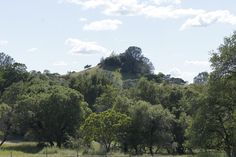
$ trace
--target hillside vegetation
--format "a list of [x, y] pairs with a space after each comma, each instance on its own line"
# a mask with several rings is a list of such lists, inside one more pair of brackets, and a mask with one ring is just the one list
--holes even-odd
[[229, 157], [236, 157], [236, 40], [236, 32], [230, 37], [226, 37], [224, 43], [220, 45], [216, 52], [212, 53], [210, 59], [213, 70], [210, 74], [203, 72], [194, 78], [194, 84], [189, 84], [180, 78], [175, 78], [162, 73], [154, 74], [154, 67], [150, 60], [143, 55], [141, 49], [137, 47], [129, 47], [124, 53], [112, 54], [107, 58], [103, 58], [97, 66], [93, 67], [86, 65], [84, 70], [79, 72], [72, 72], [62, 75], [45, 70], [44, 72], [28, 71], [26, 65], [16, 62], [12, 57], [0, 52], [0, 142], [0, 149], [6, 148], [8, 140], [27, 141], [33, 141], [41, 151], [47, 146], [63, 150], [59, 148], [69, 148], [85, 154], [97, 154], [93, 150], [93, 143], [97, 143], [100, 147], [100, 154], [119, 152], [138, 155], [147, 154], [165, 154], [174, 155], [193, 154], [201, 152], [200, 150], [211, 151], [219, 151], [225, 153]]

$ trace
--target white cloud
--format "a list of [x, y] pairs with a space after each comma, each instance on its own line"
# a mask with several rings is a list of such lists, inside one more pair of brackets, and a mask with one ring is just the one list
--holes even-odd
[[71, 48], [70, 52], [74, 54], [80, 54], [89, 55], [93, 54], [104, 53], [104, 54], [108, 53], [108, 50], [102, 46], [101, 47], [98, 43], [94, 42], [91, 42], [83, 41], [79, 39], [75, 38], [70, 38], [65, 41], [66, 45], [69, 45]]
[[60, 61], [53, 63], [53, 66], [68, 66], [68, 64], [64, 61]]
[[81, 6], [85, 8], [86, 9], [94, 9], [99, 7], [103, 9], [103, 13], [109, 15], [129, 15], [136, 14], [141, 10], [138, 10], [142, 8], [142, 4], [138, 3], [138, 1], [136, 0], [63, 0], [66, 2], [76, 4]]
[[180, 5], [183, 0], [145, 0], [147, 1], [141, 0], [64, 0], [64, 2], [76, 4], [86, 9], [99, 9], [103, 13], [107, 15], [114, 16], [122, 15], [127, 16], [142, 16], [154, 18], [165, 19], [189, 18], [182, 26], [179, 30], [183, 30], [190, 27], [198, 27], [207, 26], [214, 23], [225, 23], [229, 24], [236, 25], [236, 16], [231, 13], [227, 10], [218, 10], [209, 12], [202, 9], [184, 8]]
[[34, 52], [38, 51], [38, 48], [31, 48], [26, 51], [28, 52]]
[[181, 4], [183, 0], [153, 0], [154, 3], [158, 5], [167, 4]]
[[88, 21], [88, 19], [83, 17], [82, 16], [79, 20], [79, 21], [84, 22]]
[[164, 3], [171, 4], [177, 4], [181, 3], [181, 0], [158, 0], [154, 1], [152, 0], [146, 1], [130, 0], [65, 0], [66, 2], [76, 4], [81, 6], [87, 9], [101, 8], [103, 13], [107, 15], [120, 15], [133, 16], [142, 15], [147, 17], [160, 18], [164, 19], [165, 18], [178, 18], [182, 16], [185, 16], [196, 15], [203, 12], [204, 11], [200, 9], [196, 9], [188, 8], [186, 9], [174, 7], [170, 5], [165, 6], [161, 6], [159, 5]]
[[119, 20], [114, 19], [116, 20], [106, 19], [105, 20], [95, 21], [85, 25], [83, 28], [85, 30], [99, 31], [110, 30], [115, 30], [123, 23]]
[[0, 40], [0, 46], [6, 46], [9, 42], [6, 40]]
[[202, 13], [198, 15], [193, 18], [188, 19], [183, 25], [182, 24], [181, 30], [183, 30], [190, 27], [201, 27], [208, 26], [215, 23], [227, 23], [232, 25], [236, 25], [236, 16], [232, 14], [227, 10], [219, 10], [215, 11]]
[[136, 0], [117, 0], [113, 1], [111, 0], [107, 0], [110, 2], [106, 4], [108, 5], [104, 7], [103, 13], [107, 15], [124, 15], [128, 16], [141, 15], [142, 13], [142, 9], [143, 9], [145, 5], [142, 3], [140, 3]]
[[178, 18], [189, 16], [197, 15], [204, 12], [204, 10], [188, 8], [189, 9], [176, 8], [172, 6], [159, 7], [153, 6], [148, 6], [142, 9], [144, 15], [148, 17], [157, 18], [165, 19], [170, 18], [174, 19], [173, 18], [177, 19]]
[[208, 61], [204, 61], [192, 60], [186, 60], [185, 63], [188, 64], [194, 65], [197, 66], [210, 66], [210, 63]]

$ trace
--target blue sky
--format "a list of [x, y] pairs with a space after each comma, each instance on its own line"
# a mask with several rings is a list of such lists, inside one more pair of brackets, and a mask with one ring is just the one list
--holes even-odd
[[192, 83], [192, 78], [202, 71], [210, 71], [209, 60], [211, 50], [216, 50], [219, 45], [223, 42], [223, 38], [230, 35], [236, 28], [236, 1], [232, 0], [37, 0], [23, 0], [19, 1], [13, 0], [2, 0], [0, 3], [0, 51], [4, 52], [12, 56], [15, 60], [26, 64], [29, 70], [37, 70], [42, 71], [45, 69], [63, 74], [69, 71], [78, 71], [83, 69], [84, 65], [89, 64], [96, 65], [102, 57], [108, 56], [112, 51], [119, 53], [123, 52], [130, 46], [138, 46], [142, 48], [143, 52], [154, 64], [156, 73], [161, 72], [167, 74], [171, 74], [176, 77], [181, 77]]

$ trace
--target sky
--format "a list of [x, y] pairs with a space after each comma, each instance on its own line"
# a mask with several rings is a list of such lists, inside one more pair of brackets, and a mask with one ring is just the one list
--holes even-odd
[[211, 71], [209, 60], [212, 50], [217, 51], [217, 49], [223, 42], [224, 37], [231, 35], [236, 28], [236, 0], [19, 0], [0, 0], [0, 52], [4, 52], [12, 57], [18, 62], [25, 63], [29, 71], [33, 70], [42, 71], [46, 69], [56, 73], [65, 74], [70, 71], [81, 71], [86, 64], [96, 66], [102, 57], [107, 57], [111, 52], [120, 53], [124, 52], [129, 46], [137, 46], [141, 48], [144, 55], [149, 58], [155, 67], [155, 73], [162, 72], [165, 74], [170, 74], [174, 77], [180, 77], [189, 82], [192, 82], [194, 76], [203, 71]]

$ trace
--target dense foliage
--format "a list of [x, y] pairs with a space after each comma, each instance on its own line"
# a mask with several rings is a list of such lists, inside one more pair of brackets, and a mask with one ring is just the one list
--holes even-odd
[[142, 55], [142, 51], [140, 48], [136, 47], [132, 46], [134, 47], [129, 47], [125, 52], [118, 55], [114, 54], [114, 53], [109, 57], [101, 61], [101, 66], [106, 69], [121, 69], [119, 70], [123, 73], [126, 73], [138, 75], [150, 74], [153, 73], [154, 68], [150, 60]]
[[95, 67], [86, 64], [84, 72], [72, 72], [65, 75], [54, 74], [46, 70], [42, 73], [35, 71], [27, 72], [25, 65], [16, 62], [9, 56], [3, 53], [0, 54], [0, 90], [1, 94], [0, 115], [0, 136], [1, 140], [0, 147], [8, 139], [20, 138], [24, 140], [35, 140], [41, 145], [53, 145], [71, 147], [76, 149], [84, 147], [89, 150], [92, 142], [100, 143], [106, 152], [117, 150], [127, 153], [138, 154], [148, 153], [152, 155], [161, 151], [171, 154], [177, 154], [194, 153], [194, 150], [205, 149], [215, 149], [225, 151], [228, 157], [235, 157], [236, 152], [236, 62], [236, 31], [231, 37], [227, 37], [223, 43], [216, 52], [212, 53], [211, 60], [213, 70], [211, 73], [203, 72], [196, 76], [193, 84], [187, 84], [182, 78], [175, 78], [162, 73], [156, 74], [152, 73], [154, 69], [150, 60], [143, 56], [141, 49], [137, 47], [130, 47], [122, 54], [113, 54], [109, 57], [104, 59]]

